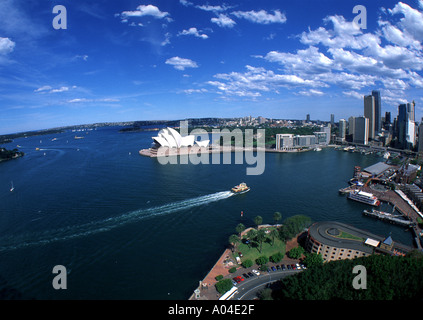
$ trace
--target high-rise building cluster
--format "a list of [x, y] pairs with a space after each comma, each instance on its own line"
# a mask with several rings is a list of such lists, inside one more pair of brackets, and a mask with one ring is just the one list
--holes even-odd
[[[363, 96], [363, 115], [357, 116], [351, 116], [348, 120], [342, 119], [339, 120], [339, 129], [337, 141], [346, 141], [366, 145], [389, 146], [394, 148], [411, 150], [423, 152], [423, 121], [418, 125], [415, 118], [415, 102], [400, 104], [398, 107], [398, 116], [392, 120], [390, 112], [385, 112], [385, 116], [382, 118], [381, 97], [379, 90], [373, 90], [370, 95]], [[333, 115], [330, 116], [332, 122]]]

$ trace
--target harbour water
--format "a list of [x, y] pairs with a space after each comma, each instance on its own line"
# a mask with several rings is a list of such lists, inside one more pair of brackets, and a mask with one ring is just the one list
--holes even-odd
[[[331, 220], [344, 222], [382, 236], [391, 235], [394, 240], [412, 246], [412, 236], [401, 227], [363, 216], [361, 212], [369, 206], [348, 200], [337, 192], [352, 176], [355, 165], [366, 167], [384, 159], [380, 157], [339, 151], [328, 148], [318, 152], [309, 152], [293, 154], [267, 153], [265, 170], [262, 175], [246, 176], [246, 164], [198, 164], [160, 165], [157, 159], [139, 156], [138, 151], [149, 147], [154, 132], [119, 133], [118, 127], [106, 127], [77, 133], [69, 131], [59, 134], [16, 139], [13, 143], [4, 146], [9, 149], [19, 145], [26, 156], [0, 164], [0, 279], [0, 283], [21, 293], [23, 298], [32, 299], [187, 299], [219, 257], [239, 222], [252, 227], [254, 217], [261, 214], [264, 223], [273, 223], [273, 212], [280, 211], [284, 219], [292, 215], [303, 214], [311, 217], [314, 221]], [[51, 284], [55, 275], [51, 272], [56, 264], [66, 266], [67, 274], [67, 290], [55, 290]], [[251, 187], [251, 191], [242, 195], [232, 195], [229, 188], [244, 181]], [[388, 205], [383, 204], [380, 210], [390, 212]], [[11, 180], [16, 190], [10, 192]], [[76, 134], [85, 139], [73, 139]]]

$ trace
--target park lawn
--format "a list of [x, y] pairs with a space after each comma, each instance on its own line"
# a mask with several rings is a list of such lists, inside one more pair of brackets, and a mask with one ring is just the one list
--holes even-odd
[[252, 260], [254, 264], [256, 259], [261, 256], [265, 256], [270, 257], [276, 253], [281, 252], [284, 256], [286, 246], [285, 242], [277, 238], [275, 238], [273, 246], [272, 245], [272, 239], [267, 239], [263, 241], [262, 248], [262, 253], [259, 252], [259, 245], [251, 245], [251, 247], [248, 245], [243, 243], [239, 243], [235, 252], [234, 253], [234, 258], [238, 256], [238, 252], [242, 253], [241, 261], [244, 261], [248, 259]]

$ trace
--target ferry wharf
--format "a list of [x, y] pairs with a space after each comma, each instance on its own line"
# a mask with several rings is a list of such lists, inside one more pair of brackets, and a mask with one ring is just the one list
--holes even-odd
[[419, 250], [423, 250], [419, 238], [419, 236], [422, 230], [419, 226], [417, 219], [419, 218], [419, 214], [411, 207], [409, 203], [402, 198], [398, 193], [392, 190], [380, 191], [372, 188], [368, 186], [364, 186], [360, 188], [360, 189], [366, 192], [372, 193], [381, 201], [386, 202], [394, 206], [395, 206], [396, 210], [402, 214], [406, 218], [411, 222], [410, 227], [414, 234], [415, 244]]

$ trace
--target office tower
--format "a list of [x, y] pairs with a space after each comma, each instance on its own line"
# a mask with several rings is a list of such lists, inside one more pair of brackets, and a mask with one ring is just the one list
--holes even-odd
[[367, 145], [368, 143], [368, 137], [369, 129], [368, 131], [369, 123], [369, 119], [365, 117], [359, 116], [361, 117], [355, 117], [354, 120], [354, 127], [353, 142], [356, 143]]
[[334, 123], [334, 114], [331, 114], [330, 117], [330, 123], [333, 127]]
[[310, 114], [307, 114], [306, 117], [306, 122], [309, 123], [310, 121]]
[[385, 124], [390, 124], [391, 122], [391, 113], [389, 112], [385, 112]]
[[346, 136], [346, 131], [347, 123], [345, 119], [340, 119], [339, 122], [339, 137], [343, 140], [345, 140]]
[[413, 100], [413, 103], [400, 104], [398, 108], [398, 118], [397, 122], [398, 130], [398, 141], [399, 147], [404, 149], [408, 149], [412, 148], [415, 144], [415, 121], [414, 123], [415, 115], [415, 104]]
[[348, 133], [349, 135], [353, 135], [354, 134], [355, 126], [355, 117], [351, 116], [348, 121]]
[[375, 137], [375, 119], [376, 121], [375, 114], [375, 100], [374, 96], [370, 95], [366, 95], [365, 97], [364, 95], [364, 117], [368, 118], [369, 120], [368, 133], [368, 138], [370, 139], [374, 139]]
[[418, 128], [418, 151], [419, 153], [423, 153], [423, 117], [422, 120]]
[[374, 125], [375, 135], [376, 135], [382, 131], [381, 114], [381, 100], [380, 91], [377, 90], [373, 90], [372, 93], [373, 98], [374, 96], [375, 110], [375, 116]]

